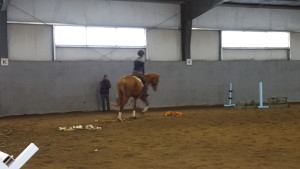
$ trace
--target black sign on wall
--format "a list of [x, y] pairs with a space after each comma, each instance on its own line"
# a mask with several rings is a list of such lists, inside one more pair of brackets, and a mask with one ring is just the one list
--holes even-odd
[[7, 34], [7, 12], [5, 11], [0, 11], [0, 58], [8, 58], [8, 51]]

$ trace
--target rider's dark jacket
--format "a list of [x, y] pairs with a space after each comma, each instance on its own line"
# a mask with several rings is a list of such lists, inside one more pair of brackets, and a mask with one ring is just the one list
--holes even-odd
[[134, 62], [134, 71], [136, 71], [143, 74], [145, 73], [144, 66], [145, 63], [142, 57], [138, 57]]

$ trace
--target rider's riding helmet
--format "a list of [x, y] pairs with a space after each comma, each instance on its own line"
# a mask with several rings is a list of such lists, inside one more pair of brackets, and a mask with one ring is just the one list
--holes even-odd
[[143, 50], [139, 50], [137, 54], [139, 55], [137, 56], [144, 56], [145, 54]]

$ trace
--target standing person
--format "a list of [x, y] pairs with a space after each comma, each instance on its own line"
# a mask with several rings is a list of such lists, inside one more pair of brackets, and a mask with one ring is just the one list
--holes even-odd
[[[111, 88], [111, 85], [107, 75], [104, 75], [103, 79], [100, 83], [100, 91], [102, 103], [102, 110], [104, 111], [108, 110], [106, 111], [110, 111], [109, 93], [109, 89]], [[105, 101], [106, 103], [106, 108], [105, 105]]]
[[144, 87], [142, 93], [142, 95], [140, 96], [146, 97], [148, 96], [147, 91], [147, 87], [148, 83], [147, 85], [144, 75], [145, 71], [144, 65], [145, 63], [144, 56], [145, 54], [143, 50], [140, 50], [136, 53], [138, 54], [138, 58], [134, 60], [134, 66], [132, 75], [136, 76], [141, 79], [141, 80], [143, 83]]

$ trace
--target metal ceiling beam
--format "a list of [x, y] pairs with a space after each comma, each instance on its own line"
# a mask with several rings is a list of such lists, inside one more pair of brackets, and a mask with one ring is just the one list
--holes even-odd
[[253, 8], [260, 8], [277, 9], [285, 9], [296, 10], [300, 10], [300, 5], [298, 6], [282, 5], [276, 5], [260, 4], [250, 4], [234, 3], [225, 3], [220, 5], [221, 6], [236, 7]]
[[171, 3], [180, 4], [185, 2], [186, 1], [188, 0], [111, 0], [114, 1], [124, 1], [139, 2], [143, 2], [158, 3]]
[[191, 44], [192, 23], [192, 20], [220, 4], [224, 3], [226, 1], [222, 0], [192, 0], [180, 5], [181, 6], [181, 42], [182, 56], [182, 60], [184, 61], [191, 58], [190, 50]]
[[261, 5], [271, 5], [282, 6], [280, 5], [285, 6], [300, 6], [300, 1], [298, 0], [228, 0], [228, 3], [234, 3], [243, 4], [248, 5], [246, 4]]
[[0, 0], [0, 5], [1, 3], [0, 7], [1, 5], [1, 11], [6, 11], [9, 5], [10, 1], [11, 0]]
[[193, 19], [199, 16], [213, 8], [227, 1], [225, 0], [196, 0], [192, 0], [186, 3], [189, 5], [190, 11], [190, 18]]

